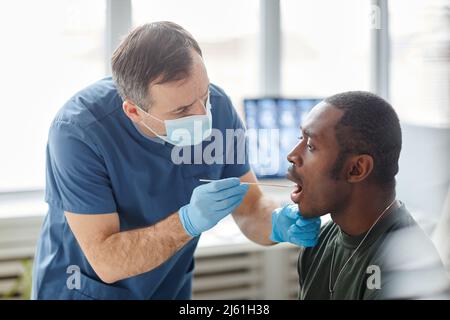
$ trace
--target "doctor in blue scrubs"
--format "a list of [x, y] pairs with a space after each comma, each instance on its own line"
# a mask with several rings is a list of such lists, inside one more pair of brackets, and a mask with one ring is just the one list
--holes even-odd
[[[112, 61], [113, 77], [103, 79], [78, 92], [59, 110], [50, 127], [46, 155], [46, 200], [48, 206], [35, 256], [32, 297], [36, 299], [190, 299], [194, 264], [193, 255], [201, 233], [210, 229], [230, 213], [242, 232], [251, 240], [264, 246], [287, 241], [302, 246], [315, 246], [320, 223], [318, 219], [303, 219], [295, 204], [281, 207], [264, 195], [257, 186], [240, 183], [257, 181], [249, 166], [246, 146], [245, 129], [230, 100], [221, 88], [210, 83], [198, 44], [186, 30], [171, 22], [157, 22], [137, 27], [125, 38], [113, 54]], [[216, 142], [212, 156], [215, 161], [204, 157]], [[235, 134], [229, 138], [225, 133], [230, 130]], [[207, 184], [198, 179], [216, 180]]]

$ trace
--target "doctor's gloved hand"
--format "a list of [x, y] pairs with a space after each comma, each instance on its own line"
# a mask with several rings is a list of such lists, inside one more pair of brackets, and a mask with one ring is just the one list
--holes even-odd
[[275, 209], [272, 214], [272, 231], [270, 239], [275, 242], [290, 242], [296, 245], [306, 247], [312, 247], [316, 245], [321, 223], [320, 218], [316, 218], [306, 219], [301, 216], [297, 205], [292, 204], [284, 207]]
[[240, 204], [249, 188], [249, 184], [240, 184], [239, 178], [228, 178], [201, 185], [194, 189], [190, 201], [190, 203], [180, 208], [179, 215], [182, 225], [188, 234], [193, 237], [197, 236], [215, 226], [218, 222], [237, 208]]

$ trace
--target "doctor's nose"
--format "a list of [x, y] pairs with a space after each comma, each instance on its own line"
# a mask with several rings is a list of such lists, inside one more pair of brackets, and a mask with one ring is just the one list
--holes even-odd
[[192, 111], [192, 115], [206, 115], [207, 113], [206, 107], [206, 103], [203, 101], [199, 99], [195, 104], [195, 105]]

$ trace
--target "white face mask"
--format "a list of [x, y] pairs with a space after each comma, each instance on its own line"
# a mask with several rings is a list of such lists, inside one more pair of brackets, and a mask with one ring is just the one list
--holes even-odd
[[164, 123], [166, 131], [166, 135], [165, 136], [157, 134], [157, 133], [143, 122], [142, 123], [147, 129], [163, 140], [173, 145], [182, 147], [185, 146], [197, 145], [207, 138], [211, 134], [212, 128], [212, 120], [210, 98], [209, 99], [209, 92], [205, 107], [206, 115], [195, 115], [169, 120], [161, 120], [145, 111], [138, 106], [144, 113], [160, 122]]

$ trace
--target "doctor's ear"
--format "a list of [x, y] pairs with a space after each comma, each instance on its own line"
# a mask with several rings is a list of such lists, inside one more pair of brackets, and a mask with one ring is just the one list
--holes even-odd
[[373, 170], [374, 165], [374, 161], [372, 156], [365, 154], [361, 155], [356, 155], [350, 158], [348, 164], [346, 175], [347, 181], [351, 183], [355, 183], [360, 182], [367, 178]]
[[125, 100], [123, 103], [122, 107], [125, 114], [134, 122], [139, 122], [143, 119], [142, 118], [141, 114], [135, 104], [128, 100]]

